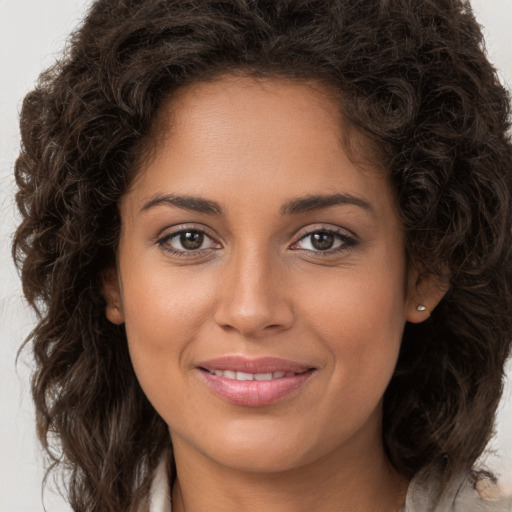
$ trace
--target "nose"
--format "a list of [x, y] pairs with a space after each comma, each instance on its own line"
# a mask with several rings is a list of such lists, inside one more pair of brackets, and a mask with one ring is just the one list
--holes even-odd
[[290, 291], [286, 285], [285, 270], [282, 262], [278, 261], [262, 251], [248, 250], [239, 253], [230, 262], [226, 262], [226, 268], [222, 276], [221, 288], [215, 312], [215, 322], [225, 330], [236, 331], [244, 337], [256, 339], [285, 330], [290, 328], [294, 321], [294, 315], [291, 298]]

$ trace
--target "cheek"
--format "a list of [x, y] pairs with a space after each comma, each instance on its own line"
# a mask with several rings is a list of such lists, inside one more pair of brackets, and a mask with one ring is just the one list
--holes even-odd
[[155, 348], [169, 349], [169, 341], [175, 339], [177, 335], [183, 334], [185, 338], [193, 333], [201, 324], [201, 319], [205, 317], [211, 303], [212, 273], [197, 268], [193, 271], [181, 269], [171, 268], [161, 265], [139, 272], [133, 267], [126, 272], [122, 284], [123, 306], [127, 331], [131, 331], [132, 339], [135, 340], [145, 333], [145, 339], [139, 341], [156, 346]]
[[145, 393], [154, 404], [167, 401], [171, 398], [162, 383], [168, 383], [171, 387], [182, 369], [186, 369], [190, 363], [193, 340], [197, 338], [205, 319], [210, 314], [211, 294], [207, 292], [209, 288], [203, 277], [196, 275], [195, 279], [191, 279], [187, 272], [163, 271], [153, 268], [140, 273], [133, 267], [126, 272], [122, 283], [123, 305], [126, 332], [131, 359], [138, 379]]
[[335, 278], [324, 281], [322, 288], [317, 294], [303, 293], [304, 299], [301, 313], [305, 330], [310, 330], [326, 347], [332, 361], [333, 377], [343, 389], [348, 389], [357, 396], [367, 393], [378, 396], [384, 392], [396, 364], [405, 322], [405, 302], [403, 273], [388, 265], [381, 259], [379, 263], [361, 272], [348, 269]]
[[[388, 335], [392, 333], [401, 333], [405, 320], [405, 298], [403, 290], [403, 276], [396, 273], [362, 272], [353, 272], [349, 270], [324, 280], [319, 288], [318, 281], [310, 283], [305, 283], [303, 291], [296, 293], [303, 297], [301, 305], [301, 314], [311, 322], [315, 323], [320, 333], [325, 332], [326, 336], [331, 337], [337, 333], [341, 338], [354, 337], [365, 345], [375, 345], [380, 339], [383, 343], [387, 339], [391, 341]], [[318, 292], [310, 292], [316, 283]]]

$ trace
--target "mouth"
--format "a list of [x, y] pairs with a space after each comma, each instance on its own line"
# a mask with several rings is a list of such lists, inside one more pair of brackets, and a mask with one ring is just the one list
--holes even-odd
[[239, 381], [267, 381], [284, 378], [285, 377], [293, 377], [300, 374], [291, 372], [278, 371], [265, 373], [250, 373], [242, 371], [224, 370], [212, 370], [202, 369], [213, 375]]
[[221, 358], [204, 362], [197, 367], [204, 383], [216, 395], [223, 400], [235, 405], [250, 407], [259, 407], [275, 403], [304, 387], [312, 375], [316, 372], [316, 368], [292, 361], [273, 358], [250, 359], [234, 356]]

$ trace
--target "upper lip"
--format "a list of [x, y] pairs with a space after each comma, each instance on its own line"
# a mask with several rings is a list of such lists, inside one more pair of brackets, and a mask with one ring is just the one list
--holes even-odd
[[298, 362], [274, 357], [250, 358], [239, 356], [225, 356], [201, 362], [198, 367], [210, 371], [219, 370], [224, 371], [226, 370], [248, 372], [246, 373], [262, 373], [285, 372], [302, 373], [312, 369], [312, 367]]

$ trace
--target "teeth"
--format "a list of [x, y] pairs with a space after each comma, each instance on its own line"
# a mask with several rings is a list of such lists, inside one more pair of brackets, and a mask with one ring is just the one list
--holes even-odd
[[277, 379], [287, 377], [291, 377], [297, 375], [293, 372], [288, 372], [278, 371], [270, 373], [251, 373], [239, 371], [224, 370], [209, 370], [210, 374], [235, 380], [244, 381], [250, 381], [254, 380], [261, 381]]
[[236, 380], [243, 381], [249, 381], [254, 380], [254, 375], [250, 373], [243, 372], [237, 371], [236, 374]]
[[259, 374], [254, 374], [254, 380], [262, 381], [267, 380], [272, 380], [273, 376], [273, 374], [271, 373], [257, 373]]

